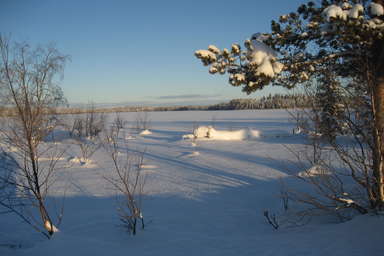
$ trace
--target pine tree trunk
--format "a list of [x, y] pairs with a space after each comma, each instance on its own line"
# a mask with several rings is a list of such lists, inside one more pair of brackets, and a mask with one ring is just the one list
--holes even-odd
[[372, 103], [374, 122], [374, 128], [373, 135], [374, 139], [373, 162], [374, 189], [375, 191], [375, 208], [384, 209], [384, 51], [383, 42], [379, 40], [376, 44], [373, 49], [374, 57], [373, 63], [375, 72], [374, 73], [372, 93]]
[[373, 175], [375, 179], [374, 185], [375, 195], [375, 203], [374, 207], [384, 208], [384, 74], [382, 77], [378, 77], [375, 84], [373, 91], [373, 95], [374, 105], [373, 104], [374, 112], [374, 135], [373, 170]]

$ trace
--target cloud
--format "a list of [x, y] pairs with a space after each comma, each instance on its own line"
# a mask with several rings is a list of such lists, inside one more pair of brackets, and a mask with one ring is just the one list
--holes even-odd
[[182, 99], [206, 99], [218, 97], [222, 96], [217, 94], [216, 95], [212, 95], [196, 94], [195, 94], [184, 94], [180, 95], [169, 95], [156, 97], [156, 99], [165, 100]]

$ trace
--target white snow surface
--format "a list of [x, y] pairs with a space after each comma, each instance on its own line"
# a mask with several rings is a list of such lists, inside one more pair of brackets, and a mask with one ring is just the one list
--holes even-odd
[[[85, 255], [100, 256], [141, 255], [194, 256], [198, 255], [227, 256], [239, 255], [308, 256], [359, 256], [364, 255], [383, 256], [382, 231], [384, 227], [384, 216], [357, 216], [353, 220], [340, 224], [329, 216], [314, 217], [308, 225], [274, 230], [262, 216], [265, 209], [277, 213], [282, 209], [279, 197], [281, 179], [298, 189], [304, 184], [291, 177], [290, 163], [293, 157], [283, 145], [300, 148], [306, 143], [304, 136], [291, 134], [296, 125], [289, 122], [289, 114], [283, 110], [264, 110], [260, 111], [230, 111], [150, 112], [153, 135], [149, 136], [139, 136], [134, 140], [125, 141], [126, 135], [135, 133], [129, 128], [121, 130], [121, 152], [125, 152], [126, 147], [133, 152], [144, 152], [143, 170], [146, 180], [142, 202], [142, 211], [146, 225], [145, 231], [140, 229], [135, 237], [128, 235], [121, 226], [116, 211], [116, 193], [105, 178], [113, 175], [112, 161], [103, 149], [99, 149], [91, 158], [97, 164], [92, 168], [84, 168], [76, 163], [59, 171], [46, 202], [57, 204], [65, 192], [65, 209], [59, 232], [54, 234], [49, 241], [12, 214], [0, 214], [0, 256], [40, 256], [44, 255], [67, 256]], [[254, 140], [201, 140], [192, 148], [191, 141], [182, 139], [183, 134], [190, 133], [196, 124], [208, 127], [214, 118], [215, 131], [232, 131], [245, 130], [258, 131], [264, 135]], [[66, 148], [65, 159], [80, 154], [78, 146], [70, 144], [70, 139], [63, 139], [60, 145]], [[129, 123], [127, 127], [134, 126], [136, 113], [121, 113], [121, 117]], [[111, 113], [108, 117], [111, 126], [115, 115]]]

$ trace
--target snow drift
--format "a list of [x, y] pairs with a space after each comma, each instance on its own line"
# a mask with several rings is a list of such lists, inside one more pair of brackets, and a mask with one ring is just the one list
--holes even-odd
[[144, 130], [138, 134], [142, 136], [148, 135], [151, 135], [153, 133], [147, 129], [146, 129]]
[[215, 129], [211, 126], [200, 126], [195, 129], [194, 128], [193, 134], [187, 134], [183, 136], [183, 139], [201, 139], [224, 140], [230, 140], [228, 141], [242, 140], [251, 139], [260, 137], [260, 131], [256, 130], [246, 129], [242, 129], [233, 131], [217, 130]]

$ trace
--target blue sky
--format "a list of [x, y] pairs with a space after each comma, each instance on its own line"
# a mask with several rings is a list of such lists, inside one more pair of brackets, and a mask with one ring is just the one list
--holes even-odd
[[[70, 102], [87, 102], [91, 101], [99, 103], [139, 102], [170, 103], [174, 102], [189, 103], [202, 103], [210, 101], [222, 101], [246, 96], [240, 89], [228, 85], [226, 76], [209, 75], [207, 71], [193, 55], [195, 50], [205, 48], [211, 43], [221, 48], [228, 47], [234, 42], [241, 43], [253, 33], [270, 31], [270, 20], [297, 8], [305, 0], [275, 0], [263, 1], [253, 0], [189, 1], [175, 0], [171, 1], [85, 0], [0, 0], [0, 33], [10, 34], [13, 40], [45, 45], [53, 42], [60, 51], [71, 56], [71, 61], [66, 64], [64, 79], [60, 84]], [[251, 97], [260, 96], [280, 89], [275, 87], [255, 93]]]

